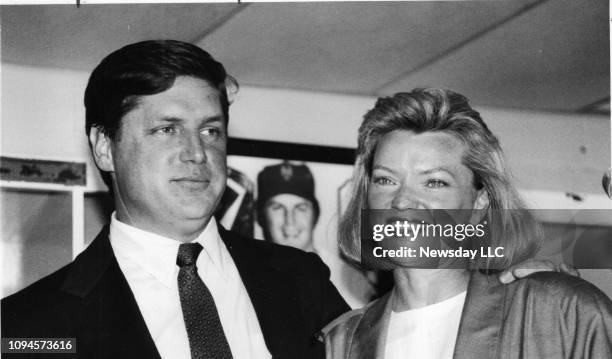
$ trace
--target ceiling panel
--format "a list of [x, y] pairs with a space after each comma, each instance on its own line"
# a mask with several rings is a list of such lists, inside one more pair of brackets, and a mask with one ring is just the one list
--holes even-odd
[[553, 0], [540, 5], [441, 59], [381, 89], [380, 94], [389, 94], [421, 86], [434, 86], [451, 88], [464, 93], [476, 103], [491, 106], [568, 111], [576, 111], [602, 99], [609, 99], [610, 67], [608, 13], [608, 0]]
[[234, 4], [124, 4], [122, 5], [89, 5], [78, 7], [71, 5], [36, 6], [2, 6], [0, 14], [2, 30], [2, 61], [41, 66], [91, 70], [105, 56], [124, 45], [141, 40], [165, 38], [192, 41], [200, 38], [207, 32], [214, 29], [241, 6]]
[[329, 3], [253, 4], [235, 16], [221, 27], [201, 40], [199, 45], [212, 51], [242, 83], [255, 85], [367, 94], [406, 71], [418, 66], [477, 33], [521, 10], [536, 1], [475, 2], [427, 2]]
[[173, 38], [197, 43], [222, 61], [241, 84], [331, 92], [380, 95], [427, 85], [448, 87], [466, 93], [479, 105], [565, 111], [609, 109], [609, 29], [607, 0], [521, 0], [515, 1], [391, 2], [257, 3], [246, 5], [228, 3], [206, 4], [147, 4], [91, 5], [4, 6], [0, 8], [2, 61], [29, 65], [90, 70], [108, 53], [128, 43], [151, 38]]

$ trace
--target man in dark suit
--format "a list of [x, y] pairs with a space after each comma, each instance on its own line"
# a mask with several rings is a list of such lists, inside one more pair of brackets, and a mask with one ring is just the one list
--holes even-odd
[[238, 85], [209, 54], [194, 45], [176, 41], [146, 41], [126, 46], [106, 57], [92, 73], [85, 94], [86, 130], [94, 159], [115, 199], [116, 209], [109, 224], [74, 262], [17, 293], [2, 300], [2, 338], [76, 338], [76, 358], [323, 358], [324, 349], [314, 336], [327, 323], [349, 309], [329, 280], [329, 272], [316, 255], [269, 243], [239, 237], [217, 226], [213, 214], [225, 189], [228, 110], [231, 97]]

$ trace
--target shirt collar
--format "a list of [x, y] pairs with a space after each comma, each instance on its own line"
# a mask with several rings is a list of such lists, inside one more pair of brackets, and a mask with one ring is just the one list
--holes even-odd
[[[112, 213], [110, 227], [110, 237], [111, 245], [116, 256], [128, 259], [139, 266], [169, 287], [176, 287], [176, 280], [179, 269], [176, 263], [176, 259], [180, 242], [176, 240], [137, 228], [117, 220], [115, 211]], [[222, 278], [228, 280], [227, 265], [229, 254], [221, 240], [215, 218], [211, 217], [206, 227], [192, 243], [197, 242], [204, 247], [198, 258], [197, 263], [198, 268], [203, 268], [204, 262], [209, 261], [213, 264], [213, 268], [217, 271]]]

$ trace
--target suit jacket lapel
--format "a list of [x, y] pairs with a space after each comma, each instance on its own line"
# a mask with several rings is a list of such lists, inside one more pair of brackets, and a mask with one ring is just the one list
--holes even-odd
[[454, 359], [484, 359], [497, 358], [503, 318], [506, 289], [498, 280], [496, 276], [483, 274], [475, 270], [471, 277], [465, 302], [453, 356]]
[[392, 308], [391, 309], [393, 290], [374, 303], [370, 305], [363, 315], [355, 331], [347, 359], [384, 358], [386, 340], [390, 317]]
[[236, 265], [254, 308], [268, 349], [274, 358], [288, 357], [299, 344], [300, 332], [304, 331], [296, 324], [302, 321], [301, 314], [298, 308], [296, 289], [292, 279], [283, 273], [275, 264], [275, 259], [257, 257], [256, 253], [251, 252], [243, 239], [236, 237], [230, 232], [220, 229], [221, 236]]
[[[503, 306], [506, 290], [496, 277], [485, 275], [479, 272], [474, 272], [471, 277], [465, 302], [453, 356], [454, 359], [489, 359], [498, 357], [499, 340], [504, 310]], [[392, 304], [392, 291], [373, 304], [366, 310], [358, 324], [350, 344], [348, 359], [383, 358]]]
[[75, 309], [74, 314], [75, 329], [79, 339], [77, 346], [80, 353], [89, 352], [96, 357], [136, 357], [159, 358], [159, 355], [125, 277], [121, 271], [113, 253], [108, 236], [108, 226], [106, 226], [87, 249], [75, 259], [70, 271], [62, 286], [61, 290], [78, 297], [82, 305]]

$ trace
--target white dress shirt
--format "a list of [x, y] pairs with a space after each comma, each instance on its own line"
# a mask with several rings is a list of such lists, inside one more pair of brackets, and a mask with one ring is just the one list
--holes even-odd
[[[162, 358], [187, 359], [191, 358], [189, 343], [180, 302], [177, 279], [179, 268], [176, 264], [176, 259], [180, 242], [175, 240], [142, 230], [118, 221], [113, 213], [110, 226], [110, 242], [120, 268], [127, 280], [158, 351]], [[228, 342], [234, 359], [251, 358], [270, 358], [256, 314], [235, 264], [219, 235], [216, 222], [213, 217], [200, 236], [193, 241], [201, 244], [203, 248], [196, 262], [199, 275], [212, 294]]]
[[438, 303], [419, 308], [400, 312], [392, 312], [389, 324], [385, 349], [385, 359], [401, 359], [408, 358], [431, 359], [452, 359], [463, 307], [467, 292], [466, 291]]

